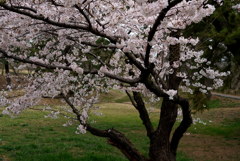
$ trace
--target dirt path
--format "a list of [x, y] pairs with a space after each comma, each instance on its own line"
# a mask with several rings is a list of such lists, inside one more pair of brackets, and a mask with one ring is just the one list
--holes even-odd
[[196, 161], [240, 161], [240, 140], [227, 140], [221, 137], [212, 136], [195, 134], [189, 134], [191, 135], [184, 136], [179, 150], [184, 152], [188, 157], [192, 158]]
[[240, 96], [233, 95], [225, 94], [220, 93], [212, 92], [212, 95], [223, 97], [227, 98], [240, 100]]

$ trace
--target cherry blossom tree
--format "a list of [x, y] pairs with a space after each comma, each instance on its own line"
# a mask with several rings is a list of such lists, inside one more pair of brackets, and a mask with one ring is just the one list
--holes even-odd
[[[79, 122], [77, 133], [83, 133], [87, 131], [96, 136], [106, 138], [110, 144], [118, 148], [130, 161], [172, 161], [176, 160], [177, 149], [181, 138], [192, 123], [191, 113], [188, 99], [181, 97], [179, 91], [192, 93], [195, 88], [204, 93], [222, 86], [223, 82], [220, 77], [228, 75], [210, 68], [211, 62], [202, 57], [203, 51], [194, 51], [194, 47], [198, 42], [198, 38], [188, 37], [183, 37], [181, 33], [189, 24], [199, 22], [203, 18], [212, 14], [215, 8], [204, 0], [67, 0], [0, 0], [0, 7], [0, 50], [1, 56], [10, 61], [19, 61], [35, 70], [30, 79], [25, 95], [14, 100], [8, 100], [3, 90], [0, 101], [6, 108], [3, 113], [13, 115], [19, 114], [23, 110], [35, 105], [43, 96], [57, 97], [61, 96], [69, 106], [63, 109], [70, 120], [65, 124], [71, 124], [73, 116]], [[99, 94], [112, 88], [126, 91], [134, 107], [138, 111], [150, 142], [149, 149], [149, 156], [143, 156], [123, 133], [112, 128], [104, 130], [95, 128], [87, 122], [89, 110], [93, 108]], [[149, 97], [153, 100], [163, 99], [161, 109], [158, 126], [154, 127], [149, 116], [143, 97]], [[178, 109], [181, 109], [183, 118], [179, 126], [173, 129], [178, 113]], [[211, 86], [203, 84], [206, 77], [210, 80]], [[55, 117], [60, 112], [52, 110], [51, 116]]]

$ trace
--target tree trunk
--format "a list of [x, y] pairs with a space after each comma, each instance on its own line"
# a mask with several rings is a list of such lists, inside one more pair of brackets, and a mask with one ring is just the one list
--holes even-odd
[[175, 161], [176, 159], [175, 155], [171, 152], [170, 141], [170, 135], [174, 124], [176, 120], [177, 114], [177, 104], [167, 98], [164, 98], [163, 101], [161, 109], [160, 119], [158, 127], [156, 131], [153, 135], [150, 142], [150, 147], [149, 151], [150, 161]]

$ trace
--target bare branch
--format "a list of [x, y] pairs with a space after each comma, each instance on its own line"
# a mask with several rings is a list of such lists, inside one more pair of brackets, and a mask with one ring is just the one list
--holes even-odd
[[34, 9], [29, 7], [23, 6], [15, 6], [13, 5], [11, 6], [17, 9], [19, 9], [28, 10], [32, 12], [37, 13], [37, 10]]
[[54, 0], [48, 0], [55, 6], [60, 7], [64, 7], [64, 5], [59, 4]]
[[137, 105], [134, 99], [131, 94], [127, 91], [125, 91], [129, 98], [132, 104], [136, 109], [137, 107]]
[[133, 105], [137, 110], [139, 113], [141, 119], [145, 127], [147, 132], [147, 135], [150, 139], [152, 135], [152, 134], [154, 131], [154, 129], [151, 122], [148, 112], [147, 112], [145, 104], [140, 93], [138, 92], [133, 92], [133, 99], [130, 93], [126, 91], [127, 94], [131, 101]]
[[170, 97], [160, 88], [162, 87], [160, 87], [153, 81], [149, 75], [147, 77], [144, 75], [143, 74], [141, 81], [144, 83], [148, 90], [149, 90], [157, 96], [160, 97]]
[[99, 57], [94, 54], [90, 52], [88, 53], [86, 53], [92, 56], [104, 66], [107, 66], [106, 63], [104, 63], [101, 59], [97, 58]]
[[81, 9], [77, 4], [73, 6], [83, 15], [87, 22], [89, 26], [89, 28], [92, 28], [92, 25], [90, 20], [86, 13], [85, 13], [83, 9]]

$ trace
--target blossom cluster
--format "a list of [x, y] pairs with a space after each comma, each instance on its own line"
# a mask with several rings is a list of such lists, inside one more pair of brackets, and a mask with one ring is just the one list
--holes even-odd
[[238, 5], [235, 5], [231, 8], [238, 10], [236, 11], [240, 12], [240, 4], [236, 4]]
[[[181, 89], [191, 93], [193, 88], [197, 87], [204, 93], [210, 90], [220, 87], [224, 82], [219, 78], [228, 74], [213, 70], [209, 67], [211, 63], [203, 57], [203, 51], [195, 51], [194, 46], [200, 41], [196, 38], [190, 37], [185, 37], [181, 35], [175, 36], [171, 33], [176, 33], [183, 30], [192, 23], [197, 23], [214, 12], [214, 6], [207, 4], [205, 0], [178, 1], [158, 0], [150, 2], [146, 0], [66, 0], [55, 0], [51, 1], [37, 0], [6, 0], [6, 2], [0, 4], [0, 52], [1, 56], [28, 63], [31, 68], [36, 71], [32, 76], [31, 83], [26, 89], [26, 95], [11, 102], [6, 102], [5, 98], [1, 98], [0, 102], [5, 102], [9, 105], [4, 112], [17, 114], [26, 108], [33, 105], [43, 96], [54, 97], [61, 95], [67, 97], [72, 105], [76, 107], [80, 113], [80, 119], [82, 124], [78, 126], [78, 132], [85, 133], [86, 129], [83, 125], [87, 123], [88, 116], [88, 112], [95, 102], [97, 102], [97, 96], [102, 91], [106, 91], [111, 88], [140, 92], [154, 100], [159, 100], [138, 78], [141, 78], [144, 70], [149, 68], [148, 64], [152, 64], [153, 68], [151, 79], [156, 83], [158, 88], [172, 100], [178, 93], [178, 89], [173, 89], [166, 87], [166, 83], [171, 75], [175, 73], [177, 77], [182, 79]], [[180, 50], [179, 58], [172, 62], [170, 58], [172, 53], [170, 48], [173, 46], [179, 46]], [[203, 78], [211, 79], [212, 83], [208, 85], [204, 84]], [[52, 113], [54, 117], [56, 113]]]

